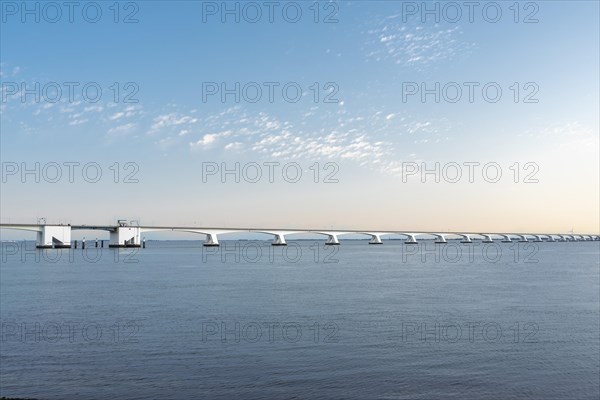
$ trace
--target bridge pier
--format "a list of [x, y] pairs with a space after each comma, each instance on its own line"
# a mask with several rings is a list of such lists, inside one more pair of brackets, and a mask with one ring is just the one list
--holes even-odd
[[501, 241], [504, 243], [512, 243], [512, 241], [510, 237], [510, 235], [500, 235], [505, 239]]
[[542, 235], [535, 235], [536, 240], [535, 238], [534, 242], [543, 242], [543, 240], [541, 236]]
[[71, 248], [71, 227], [68, 225], [42, 225], [40, 231], [37, 232], [37, 239], [36, 248]]
[[220, 246], [217, 235], [216, 233], [207, 233], [205, 242], [203, 244], [204, 247], [216, 247]]
[[110, 237], [109, 248], [141, 247], [141, 243], [140, 239], [141, 233], [141, 228], [134, 226], [119, 226], [115, 228], [115, 230], [110, 232]]
[[466, 234], [462, 234], [464, 235], [460, 235], [462, 236], [464, 240], [461, 241], [461, 243], [472, 243], [472, 241], [470, 235]]
[[330, 236], [329, 234], [326, 242], [325, 245], [340, 245], [340, 243], [337, 235], [335, 234], [331, 234]]
[[493, 243], [493, 239], [492, 239], [491, 235], [487, 234], [482, 234], [482, 235], [485, 239], [481, 242], [486, 243]]
[[434, 242], [437, 244], [447, 244], [447, 239], [446, 241], [445, 235], [441, 234], [432, 234], [432, 235], [437, 237], [437, 240]]
[[369, 234], [371, 235], [371, 239], [369, 242], [369, 244], [383, 244], [381, 240], [380, 234]]
[[285, 240], [285, 238], [283, 234], [277, 233], [276, 235], [275, 233], [275, 238], [271, 244], [273, 246], [286, 246], [287, 244]]
[[516, 235], [520, 238], [519, 242], [528, 242], [528, 240], [525, 235]]
[[339, 239], [339, 235], [344, 233], [345, 232], [329, 231], [309, 231], [309, 233], [312, 233], [327, 236], [327, 241], [326, 239], [325, 245], [340, 245]]
[[416, 235], [416, 234], [403, 233], [399, 233], [402, 235], [407, 236], [408, 239], [403, 243], [405, 244], [417, 244]]
[[[301, 231], [279, 230], [268, 231], [264, 230], [250, 230], [250, 232], [261, 233], [268, 234], [274, 236], [274, 239], [271, 244], [273, 246], [287, 246], [287, 243], [285, 239], [285, 235], [289, 235], [299, 233], [307, 233], [311, 232], [311, 231]], [[321, 233], [317, 232], [312, 231], [312, 232], [316, 233]], [[331, 234], [327, 234], [328, 236]]]

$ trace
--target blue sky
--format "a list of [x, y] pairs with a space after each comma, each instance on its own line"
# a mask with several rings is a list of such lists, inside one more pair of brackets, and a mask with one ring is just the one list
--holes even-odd
[[[37, 183], [10, 176], [2, 184], [2, 221], [31, 222], [41, 215], [54, 222], [107, 223], [117, 218], [135, 218], [147, 223], [180, 225], [186, 223], [223, 226], [368, 227], [391, 229], [566, 231], [598, 232], [599, 7], [596, 1], [559, 1], [519, 2], [519, 23], [514, 23], [514, 2], [498, 2], [503, 13], [498, 23], [487, 22], [477, 8], [472, 24], [465, 15], [457, 22], [407, 15], [407, 2], [385, 1], [319, 2], [319, 23], [314, 23], [313, 2], [297, 2], [303, 13], [298, 23], [289, 23], [276, 10], [273, 24], [264, 16], [257, 24], [206, 14], [207, 1], [145, 1], [120, 3], [119, 23], [114, 23], [113, 2], [99, 2], [103, 13], [98, 23], [88, 23], [76, 10], [73, 24], [65, 16], [55, 23], [30, 18], [24, 22], [2, 1], [3, 18], [0, 30], [2, 85], [1, 157], [3, 163], [98, 162], [106, 177], [113, 162], [138, 164], [136, 184], [113, 183], [109, 178], [93, 184], [75, 178], [75, 182]], [[309, 178], [293, 184], [277, 178], [274, 183], [202, 181], [202, 164], [207, 162], [230, 163], [298, 162], [307, 177], [313, 164], [336, 163], [338, 183], [314, 183]], [[505, 179], [493, 184], [477, 178], [474, 183], [422, 182], [416, 176], [403, 182], [402, 167], [404, 163], [497, 162], [507, 178], [511, 164], [532, 162], [539, 166], [538, 183], [526, 184]], [[208, 82], [235, 84], [278, 82], [279, 88], [291, 81], [305, 93], [297, 103], [286, 102], [277, 89], [272, 104], [264, 96], [256, 103], [210, 96], [203, 102], [203, 87]], [[486, 101], [477, 88], [472, 104], [464, 96], [456, 103], [412, 96], [403, 101], [403, 90], [409, 82], [435, 84], [478, 82], [478, 88], [492, 81], [504, 91], [496, 104]], [[57, 104], [5, 92], [17, 84], [30, 88], [50, 82], [95, 82], [104, 89], [99, 102], [82, 100], [80, 90], [72, 102], [64, 93]], [[330, 103], [323, 102], [328, 82], [337, 89]], [[124, 103], [124, 96], [134, 88], [136, 103]], [[116, 81], [121, 93], [117, 102], [110, 88]], [[535, 88], [537, 103], [522, 102]], [[121, 23], [133, 10], [138, 23]], [[520, 89], [518, 103], [513, 101], [515, 81]], [[538, 23], [522, 22], [533, 11]], [[319, 102], [314, 101], [314, 82], [318, 83]], [[334, 24], [322, 21], [333, 10]], [[223, 2], [207, 2], [220, 8]]]

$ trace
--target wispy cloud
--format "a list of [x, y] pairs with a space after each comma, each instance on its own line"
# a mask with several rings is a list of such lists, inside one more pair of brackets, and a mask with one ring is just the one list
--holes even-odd
[[586, 151], [597, 152], [600, 141], [600, 135], [593, 128], [578, 121], [570, 121], [568, 122], [558, 123], [527, 129], [521, 136], [532, 138], [538, 140], [543, 140], [548, 143], [554, 143], [561, 147], [570, 149], [568, 151]]
[[367, 49], [367, 59], [371, 61], [383, 61], [388, 60], [396, 64], [409, 67], [421, 68], [430, 64], [453, 59], [470, 51], [476, 45], [461, 38], [462, 32], [458, 26], [448, 27], [433, 25], [403, 23], [399, 20], [400, 16], [391, 16], [378, 23], [378, 27], [368, 30]]
[[117, 120], [123, 117], [126, 114], [123, 112], [117, 112], [109, 117], [109, 120], [114, 121], [112, 120]]
[[135, 123], [132, 122], [116, 126], [109, 129], [108, 128], [107, 134], [110, 136], [120, 136], [127, 135], [131, 133], [136, 129], [138, 125]]
[[402, 157], [402, 143], [430, 144], [443, 140], [447, 135], [444, 121], [432, 119], [424, 120], [411, 117], [405, 110], [385, 107], [353, 110], [343, 102], [336, 104], [314, 104], [290, 113], [271, 107], [266, 110], [239, 105], [214, 112], [191, 110], [175, 104], [166, 104], [162, 110], [157, 111], [145, 109], [141, 105], [115, 104], [110, 102], [93, 104], [78, 100], [74, 102], [42, 103], [26, 105], [35, 118], [30, 121], [32, 126], [42, 122], [48, 126], [61, 127], [68, 126], [75, 129], [91, 122], [104, 133], [107, 141], [112, 142], [141, 133], [162, 150], [177, 146], [188, 148], [192, 153], [209, 151], [213, 154], [221, 153], [223, 157], [251, 157], [266, 160], [298, 160], [317, 161], [326, 160], [353, 163], [358, 166], [393, 173], [397, 172], [397, 163]]
[[69, 123], [70, 126], [74, 126], [83, 124], [89, 121], [90, 120], [83, 118], [85, 119], [74, 119], [71, 121]]
[[21, 71], [21, 67], [19, 66], [12, 66], [5, 62], [1, 62], [0, 65], [0, 77], [6, 78], [9, 77], [14, 77], [18, 75]]
[[205, 148], [215, 144], [219, 136], [218, 134], [205, 134], [202, 138], [195, 142], [190, 143], [190, 147], [193, 149], [201, 148]]
[[183, 125], [188, 125], [196, 123], [198, 120], [196, 117], [187, 115], [182, 115], [178, 113], [174, 112], [172, 113], [160, 115], [153, 119], [153, 123], [150, 129], [149, 133], [154, 134], [159, 132], [164, 129], [178, 126]]

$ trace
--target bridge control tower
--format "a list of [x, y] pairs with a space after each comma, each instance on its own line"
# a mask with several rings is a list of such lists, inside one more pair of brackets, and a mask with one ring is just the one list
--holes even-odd
[[113, 248], [130, 247], [141, 247], [141, 228], [138, 226], [133, 224], [134, 220], [129, 223], [125, 220], [118, 220], [118, 226], [114, 230], [110, 231], [110, 240], [109, 247]]
[[37, 241], [36, 248], [71, 248], [71, 227], [68, 225], [42, 225], [37, 232]]

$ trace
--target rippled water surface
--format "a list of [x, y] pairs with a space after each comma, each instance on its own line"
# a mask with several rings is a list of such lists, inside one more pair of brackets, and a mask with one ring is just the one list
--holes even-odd
[[0, 355], [0, 396], [48, 399], [93, 398], [262, 398], [417, 399], [599, 399], [600, 308], [599, 242], [473, 245], [454, 243], [443, 249], [425, 241], [418, 247], [391, 240], [377, 247], [362, 241], [345, 241], [338, 248], [311, 241], [290, 242], [287, 248], [269, 246], [267, 242], [224, 242], [221, 248], [202, 248], [199, 242], [151, 242], [142, 250], [72, 250], [37, 252], [22, 248], [22, 243], [3, 247], [0, 274], [0, 305], [2, 332]]

